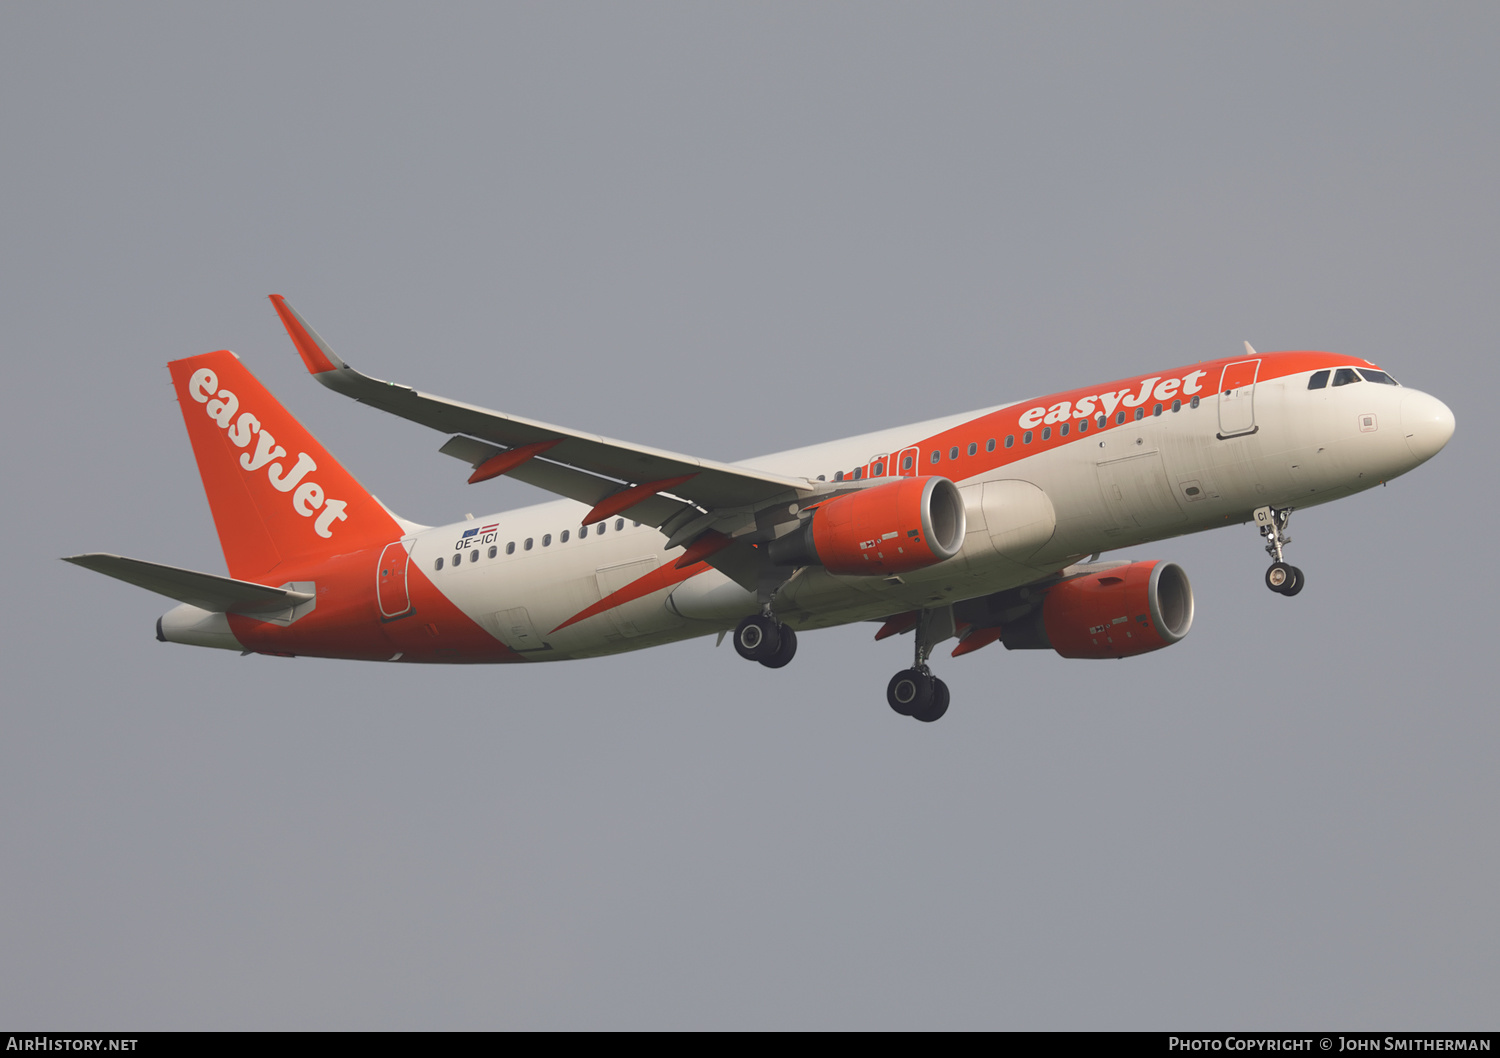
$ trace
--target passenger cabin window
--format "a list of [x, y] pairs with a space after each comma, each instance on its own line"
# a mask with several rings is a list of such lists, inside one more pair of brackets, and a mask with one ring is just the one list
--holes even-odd
[[514, 541], [508, 543], [506, 549], [506, 554], [511, 555], [515, 553], [516, 545]]
[[934, 450], [931, 455], [930, 462], [933, 464], [937, 464], [940, 462], [941, 454], [938, 450]]
[[834, 482], [841, 482], [844, 477], [844, 473], [841, 471], [835, 473], [834, 478]]
[[523, 545], [524, 549], [528, 551], [533, 549], [533, 545], [534, 541], [533, 538], [526, 538]]
[[1337, 387], [1360, 382], [1361, 381], [1353, 368], [1343, 368], [1337, 370], [1333, 378], [1332, 386]]
[[875, 462], [872, 467], [872, 477], [878, 477], [883, 475], [884, 471], [884, 466], [883, 462]]
[[1123, 424], [1126, 420], [1126, 412], [1122, 410], [1116, 414], [1116, 424]]
[[986, 451], [992, 453], [996, 450], [996, 442], [994, 438], [990, 438], [987, 442], [986, 447]]
[[957, 460], [959, 453], [959, 449], [957, 446], [953, 446], [950, 450], [949, 455], [949, 460]]
[[1180, 411], [1182, 406], [1182, 401], [1179, 399], [1172, 402], [1171, 410], [1175, 413]]
[[972, 457], [976, 455], [978, 449], [977, 442], [972, 442], [968, 445], [967, 454]]
[[1097, 422], [1097, 426], [1100, 430], [1106, 428], [1107, 424], [1107, 416], [1103, 415], [1099, 415]]
[[479, 553], [477, 549], [469, 551], [470, 563], [477, 562], [479, 559]]
[[1068, 435], [1070, 427], [1068, 423], [1064, 423], [1059, 426], [1058, 433], [1059, 437], [1065, 437]]
[[571, 531], [565, 530], [560, 533], [559, 542], [564, 543], [568, 542]]
[[1197, 409], [1200, 405], [1200, 397], [1195, 395], [1191, 398], [1190, 407], [1193, 409]]
[[1078, 432], [1082, 433], [1087, 432], [1089, 425], [1089, 419], [1082, 419], [1077, 423]]
[[1155, 404], [1152, 413], [1154, 417], [1160, 417], [1163, 413], [1163, 405], [1160, 403]]
[[1307, 389], [1311, 390], [1318, 390], [1326, 387], [1331, 374], [1331, 370], [1325, 369], [1314, 373], [1310, 378]]
[[1033, 432], [1028, 430], [1029, 431], [1024, 432], [1022, 439], [1023, 444], [1031, 444], [1033, 437]]
[[913, 469], [915, 456], [907, 456], [903, 458], [902, 465], [903, 471], [908, 471]]
[[1014, 444], [1014, 435], [1007, 435], [1004, 444], [1006, 448], [1011, 448]]
[[1400, 385], [1396, 380], [1383, 371], [1363, 369], [1358, 369], [1361, 376], [1369, 382], [1394, 386]]
[[622, 531], [624, 527], [624, 518], [617, 518], [614, 527], [615, 531]]
[[857, 481], [862, 479], [863, 473], [862, 475], [863, 468], [856, 468], [853, 473], [853, 479]]
[[589, 527], [587, 526], [581, 526], [579, 532], [579, 538], [582, 539], [588, 537]]
[[1143, 419], [1144, 415], [1144, 408], [1138, 408], [1135, 410], [1134, 417], [1135, 421], [1139, 421]]
[[434, 567], [435, 570], [441, 570], [444, 565], [444, 559], [441, 555], [435, 560]]
[[493, 559], [498, 556], [498, 547], [494, 545], [491, 545], [488, 550], [488, 558]]
[[1044, 427], [1042, 434], [1042, 440], [1049, 440], [1051, 437], [1051, 427]]
[[544, 534], [542, 541], [542, 546], [546, 547], [550, 546], [552, 539], [551, 534]]

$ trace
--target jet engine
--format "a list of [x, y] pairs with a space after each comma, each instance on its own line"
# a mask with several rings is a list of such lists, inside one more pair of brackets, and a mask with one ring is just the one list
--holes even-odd
[[953, 482], [943, 477], [903, 477], [890, 482], [841, 494], [817, 506], [800, 528], [768, 545], [771, 559], [779, 565], [822, 565], [832, 573], [850, 575], [890, 575], [930, 566], [956, 555], [964, 542], [966, 523], [962, 497]]
[[1041, 606], [1020, 621], [1004, 625], [1001, 641], [1010, 649], [1051, 649], [1068, 658], [1121, 658], [1157, 650], [1179, 641], [1189, 632], [1194, 616], [1194, 600], [1189, 580], [1180, 566], [1170, 562], [1146, 561], [1065, 579], [1049, 588]]

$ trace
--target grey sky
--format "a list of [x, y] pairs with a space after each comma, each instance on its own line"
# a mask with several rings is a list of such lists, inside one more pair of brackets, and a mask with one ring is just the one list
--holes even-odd
[[[1493, 5], [422, 5], [13, 5], [0, 35], [0, 302], [4, 307], [5, 550], [17, 560], [0, 631], [0, 1024], [76, 1028], [786, 1027], [983, 1028], [1493, 1028], [1500, 979], [1492, 606], [1496, 471], [1485, 440], [1496, 391], [1500, 16]], [[955, 703], [930, 729], [893, 716], [882, 690], [911, 649], [860, 627], [808, 634], [792, 667], [772, 673], [702, 640], [618, 658], [531, 668], [409, 668], [236, 656], [154, 643], [158, 598], [55, 561], [97, 549], [219, 572], [223, 566], [164, 363], [227, 346], [373, 490], [401, 514], [430, 523], [545, 498], [511, 481], [468, 487], [436, 434], [341, 400], [309, 382], [264, 295], [281, 292], [356, 367], [453, 397], [684, 452], [731, 459], [1257, 347], [1333, 349], [1368, 358], [1453, 407], [1459, 431], [1447, 450], [1407, 479], [1294, 518], [1290, 556], [1309, 576], [1295, 601], [1266, 592], [1258, 536], [1244, 525], [1129, 551], [1182, 563], [1199, 597], [1193, 634], [1165, 652], [1113, 664], [992, 648], [938, 665]]]

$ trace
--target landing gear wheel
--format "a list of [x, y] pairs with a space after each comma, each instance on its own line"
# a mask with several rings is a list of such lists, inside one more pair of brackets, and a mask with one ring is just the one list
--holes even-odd
[[764, 661], [775, 656], [780, 646], [780, 631], [782, 626], [772, 618], [764, 615], [752, 615], [743, 619], [736, 628], [734, 635], [734, 647], [741, 657], [753, 661]]
[[1288, 587], [1284, 587], [1281, 591], [1282, 594], [1289, 597], [1297, 595], [1301, 591], [1305, 585], [1305, 576], [1299, 567], [1292, 566], [1291, 570], [1294, 576], [1292, 584]]
[[1279, 561], [1273, 563], [1268, 569], [1265, 576], [1265, 581], [1268, 588], [1274, 592], [1286, 595], [1295, 593], [1300, 579], [1296, 568]]
[[950, 694], [949, 689], [945, 682], [938, 678], [930, 677], [934, 691], [931, 700], [925, 708], [913, 711], [911, 715], [920, 722], [931, 723], [939, 719], [946, 713], [950, 700]]
[[797, 637], [795, 631], [787, 625], [781, 624], [778, 628], [780, 640], [779, 646], [772, 656], [760, 659], [760, 663], [767, 668], [776, 669], [783, 667], [789, 663], [795, 655], [797, 648]]
[[896, 673], [887, 686], [887, 702], [896, 713], [906, 716], [919, 716], [919, 711], [929, 709], [935, 694], [934, 681], [930, 675], [917, 669], [909, 669]]

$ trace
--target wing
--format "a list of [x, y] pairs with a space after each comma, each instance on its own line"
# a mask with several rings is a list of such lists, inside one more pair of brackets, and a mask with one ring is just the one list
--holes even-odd
[[431, 395], [361, 374], [339, 358], [280, 294], [270, 298], [309, 371], [323, 385], [353, 399], [454, 436], [441, 450], [476, 467], [471, 482], [504, 474], [595, 507], [584, 523], [623, 513], [673, 534], [707, 511], [754, 510], [776, 502], [793, 502], [826, 491], [807, 479], [785, 476], [627, 443]]

